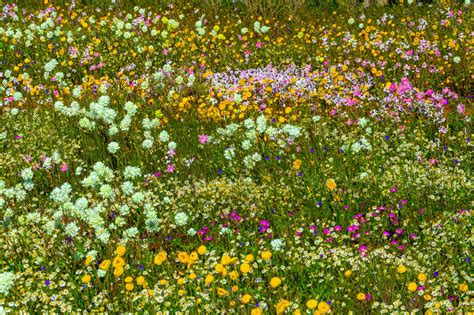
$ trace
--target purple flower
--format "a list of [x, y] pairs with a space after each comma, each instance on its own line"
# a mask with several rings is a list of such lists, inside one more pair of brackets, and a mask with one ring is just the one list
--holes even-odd
[[50, 284], [50, 280], [46, 280], [45, 283], [46, 286], [49, 286]]

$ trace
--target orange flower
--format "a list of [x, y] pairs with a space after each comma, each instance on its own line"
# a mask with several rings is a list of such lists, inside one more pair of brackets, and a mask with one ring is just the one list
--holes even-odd
[[326, 182], [326, 187], [330, 190], [332, 191], [336, 189], [337, 185], [334, 179], [328, 179]]

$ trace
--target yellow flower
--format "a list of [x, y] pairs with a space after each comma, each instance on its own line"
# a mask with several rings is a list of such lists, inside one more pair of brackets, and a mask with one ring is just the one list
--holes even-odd
[[271, 259], [272, 255], [273, 254], [269, 251], [264, 251], [263, 253], [262, 251], [261, 257], [263, 260], [267, 260]]
[[243, 273], [247, 273], [251, 271], [251, 268], [249, 264], [245, 263], [243, 263], [240, 267], [240, 271]]
[[408, 289], [411, 293], [412, 292], [416, 291], [417, 287], [417, 284], [413, 282], [412, 282], [408, 284]]
[[289, 307], [290, 303], [288, 300], [283, 299], [279, 301], [276, 307], [277, 314], [281, 314], [281, 313], [285, 312], [285, 310]]
[[296, 170], [300, 170], [301, 166], [301, 161], [298, 159], [294, 161], [293, 164], [293, 168]]
[[121, 257], [119, 256], [117, 256], [113, 259], [112, 264], [114, 268], [123, 267], [125, 264], [125, 260]]
[[119, 245], [116, 250], [117, 255], [122, 256], [125, 254], [126, 250], [125, 246], [121, 245]]
[[277, 277], [273, 277], [270, 281], [270, 286], [273, 288], [277, 288], [281, 283], [281, 279]]
[[228, 291], [222, 288], [218, 288], [217, 291], [218, 296], [222, 297], [223, 296], [228, 294]]
[[241, 300], [243, 304], [248, 304], [251, 300], [252, 299], [251, 295], [247, 294], [246, 294], [242, 296]]
[[426, 301], [430, 301], [432, 298], [429, 294], [425, 294], [424, 297], [424, 298]]
[[306, 305], [308, 309], [315, 309], [317, 307], [318, 303], [316, 300], [312, 299], [311, 299], [307, 301]]
[[181, 263], [187, 263], [189, 259], [189, 255], [185, 252], [181, 252], [178, 254], [178, 258]]
[[93, 260], [93, 257], [91, 256], [87, 256], [85, 260], [84, 264], [86, 267], [90, 265]]
[[425, 274], [421, 273], [419, 274], [418, 275], [418, 280], [421, 282], [425, 282], [427, 280], [427, 276]]
[[91, 276], [87, 274], [83, 276], [81, 280], [82, 282], [82, 283], [86, 284], [90, 282], [91, 278]]
[[259, 308], [254, 308], [253, 310], [252, 308], [251, 315], [262, 315], [263, 313], [261, 309]]
[[193, 280], [198, 276], [194, 273], [190, 273], [192, 274], [189, 274], [188, 278], [189, 276], [189, 279]]
[[248, 254], [247, 256], [246, 254], [245, 260], [248, 262], [253, 262], [254, 260], [254, 255], [252, 254]]
[[459, 290], [463, 292], [467, 292], [469, 288], [467, 284], [465, 283], [464, 283], [459, 286]]
[[123, 267], [118, 267], [114, 269], [114, 276], [119, 277], [123, 274], [124, 270]]
[[211, 275], [207, 275], [205, 279], [205, 284], [207, 285], [213, 282], [214, 281], [214, 277]]
[[198, 253], [197, 253], [193, 251], [190, 255], [189, 257], [192, 262], [193, 262], [199, 259]]
[[238, 279], [239, 274], [237, 273], [239, 272], [233, 271], [231, 273], [230, 271], [230, 275], [229, 273], [231, 279], [234, 280]]
[[366, 296], [364, 293], [358, 293], [356, 297], [359, 301], [361, 301], [365, 300]]
[[331, 189], [331, 191], [336, 189], [337, 185], [334, 179], [328, 179], [326, 182], [326, 186], [330, 191]]
[[318, 307], [318, 311], [322, 314], [324, 314], [328, 312], [330, 308], [328, 304], [326, 302], [322, 301], [323, 302], [319, 302]]
[[225, 272], [225, 266], [222, 264], [217, 264], [215, 267], [215, 271], [222, 274]]
[[239, 289], [240, 288], [236, 285], [235, 285], [231, 287], [232, 291], [233, 292], [237, 292]]
[[128, 283], [132, 283], [133, 282], [133, 278], [130, 276], [129, 276], [125, 278], [125, 282]]
[[145, 278], [142, 276], [140, 276], [136, 278], [136, 281], [137, 285], [143, 285], [145, 282]]
[[206, 246], [203, 245], [199, 246], [199, 247], [197, 251], [199, 255], [204, 255], [207, 251], [207, 250]]
[[352, 270], [348, 269], [350, 270], [346, 270], [344, 273], [345, 278], [346, 277], [350, 277], [352, 274], [353, 273]]
[[165, 279], [161, 279], [159, 282], [159, 284], [163, 286], [167, 284], [169, 282]]
[[99, 266], [99, 268], [103, 270], [107, 270], [111, 263], [111, 261], [109, 260], [104, 260], [104, 262], [103, 260]]
[[158, 265], [162, 265], [163, 262], [167, 260], [167, 253], [163, 251], [160, 251], [154, 258], [154, 264]]
[[397, 272], [401, 274], [405, 273], [407, 270], [407, 268], [406, 267], [402, 265], [403, 266], [399, 266], [397, 269]]
[[224, 265], [227, 265], [235, 263], [237, 260], [237, 258], [231, 258], [231, 257], [227, 255], [223, 255], [221, 259], [221, 263]]
[[133, 290], [134, 286], [133, 283], [127, 283], [125, 286], [126, 290], [129, 291]]

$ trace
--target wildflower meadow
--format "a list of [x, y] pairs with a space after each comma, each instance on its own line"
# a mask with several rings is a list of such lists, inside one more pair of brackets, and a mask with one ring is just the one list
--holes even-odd
[[29, 313], [248, 314], [474, 314], [473, 253], [473, 155], [472, 132], [474, 20], [471, 1], [366, 1], [240, 0], [166, 1], [72, 0], [1, 1], [0, 10], [0, 314]]

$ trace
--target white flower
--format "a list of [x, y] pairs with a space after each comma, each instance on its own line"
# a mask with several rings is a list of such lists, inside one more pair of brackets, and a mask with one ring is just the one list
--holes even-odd
[[141, 176], [141, 171], [139, 167], [127, 166], [124, 171], [124, 177], [127, 179], [133, 179], [137, 177]]
[[251, 148], [252, 144], [249, 140], [244, 140], [242, 143], [242, 148], [245, 150], [247, 150]]
[[175, 223], [179, 226], [182, 226], [186, 224], [188, 220], [188, 216], [187, 214], [183, 212], [180, 212], [176, 214], [174, 218], [175, 219]]
[[168, 148], [171, 149], [176, 149], [177, 145], [176, 142], [172, 141], [168, 143]]
[[124, 107], [127, 112], [127, 113], [129, 116], [133, 116], [137, 111], [137, 106], [133, 103], [129, 101], [125, 103]]
[[25, 181], [27, 180], [31, 180], [33, 177], [33, 172], [31, 168], [26, 168], [22, 170], [20, 176], [21, 174], [21, 176]]
[[15, 101], [19, 101], [23, 98], [22, 93], [17, 91], [18, 92], [15, 92], [13, 96]]
[[168, 142], [169, 140], [169, 135], [167, 131], [164, 130], [160, 132], [159, 137], [160, 141], [163, 143]]
[[110, 153], [115, 154], [119, 149], [119, 144], [116, 142], [110, 142], [107, 147], [107, 148]]
[[321, 118], [318, 114], [317, 116], [313, 116], [312, 119], [312, 120], [314, 123], [318, 122]]
[[461, 62], [461, 58], [459, 56], [455, 56], [453, 59], [454, 62], [456, 63], [460, 63]]
[[362, 119], [361, 117], [358, 121], [358, 125], [362, 127], [364, 127], [369, 121], [370, 120], [364, 117]]
[[79, 231], [79, 229], [75, 223], [73, 221], [66, 226], [65, 231], [66, 235], [67, 235], [73, 238], [76, 237]]
[[234, 93], [233, 100], [234, 102], [238, 104], [241, 103], [242, 99], [242, 96], [240, 94], [236, 93], [235, 95]]
[[273, 250], [276, 251], [280, 251], [283, 246], [284, 245], [282, 240], [280, 239], [273, 239], [270, 244]]
[[8, 295], [10, 289], [13, 287], [15, 279], [15, 274], [11, 272], [2, 272], [4, 273], [0, 273], [0, 293], [1, 293], [6, 296]]
[[115, 198], [115, 193], [112, 187], [109, 184], [105, 184], [100, 187], [100, 191], [99, 194], [102, 198], [107, 199], [114, 200]]
[[151, 139], [145, 139], [142, 143], [142, 147], [145, 149], [151, 149], [153, 146], [153, 140]]
[[349, 18], [348, 21], [348, 22], [351, 26], [355, 21], [354, 18]]
[[134, 189], [133, 183], [129, 182], [131, 181], [127, 181], [123, 183], [122, 182], [121, 188], [124, 194], [127, 195], [131, 195], [133, 193]]

